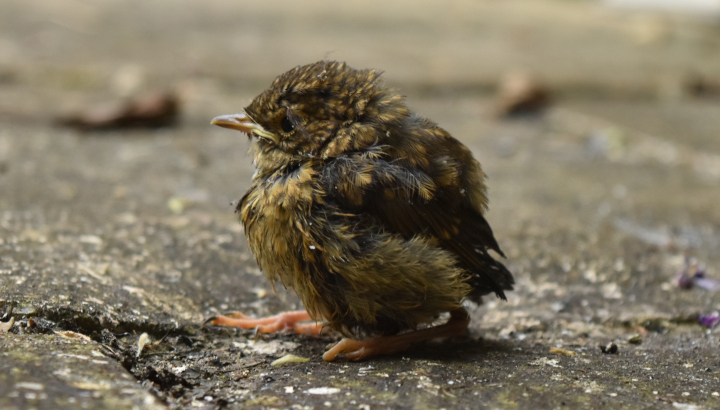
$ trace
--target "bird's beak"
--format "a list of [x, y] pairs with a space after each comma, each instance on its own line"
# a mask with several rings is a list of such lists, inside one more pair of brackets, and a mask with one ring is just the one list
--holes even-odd
[[215, 117], [211, 120], [211, 124], [226, 128], [233, 129], [245, 133], [249, 136], [255, 135], [258, 137], [269, 140], [276, 144], [279, 143], [279, 139], [277, 135], [267, 131], [261, 126], [253, 121], [246, 113], [239, 113], [237, 114], [223, 115]]

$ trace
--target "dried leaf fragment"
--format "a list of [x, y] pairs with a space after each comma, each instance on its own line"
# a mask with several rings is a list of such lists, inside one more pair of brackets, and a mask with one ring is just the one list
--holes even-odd
[[298, 356], [291, 354], [287, 354], [272, 362], [271, 365], [275, 367], [293, 363], [304, 363], [309, 361], [311, 359]]
[[140, 357], [141, 353], [145, 346], [151, 343], [151, 341], [150, 336], [146, 333], [142, 333], [139, 338], [138, 341], [138, 346], [137, 350], [136, 357]]
[[0, 333], [7, 333], [13, 325], [15, 320], [12, 316], [8, 322], [0, 322]]
[[89, 337], [83, 334], [71, 331], [54, 331], [55, 334], [63, 338], [68, 339], [81, 340], [89, 342], [93, 340]]
[[176, 94], [164, 92], [157, 92], [119, 103], [110, 103], [89, 108], [82, 112], [72, 115], [60, 117], [56, 120], [58, 124], [75, 128], [82, 131], [119, 129], [128, 128], [156, 128], [173, 125], [177, 122], [180, 112], [180, 102]]
[[576, 352], [560, 348], [555, 347], [551, 347], [549, 351], [550, 354], [562, 355], [567, 356], [576, 356], [577, 354]]

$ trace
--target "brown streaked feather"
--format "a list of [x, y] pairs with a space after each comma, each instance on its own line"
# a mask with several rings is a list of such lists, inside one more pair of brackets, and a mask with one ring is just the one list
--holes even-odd
[[[418, 235], [431, 235], [437, 239], [441, 247], [450, 251], [457, 257], [460, 265], [478, 278], [469, 282], [474, 285], [473, 299], [492, 291], [504, 299], [504, 290], [512, 290], [513, 278], [504, 266], [489, 255], [490, 249], [504, 256], [495, 239], [492, 231], [484, 216], [464, 199], [458, 187], [464, 185], [465, 181], [455, 181], [447, 187], [439, 188], [423, 170], [398, 166], [384, 159], [375, 158], [371, 159], [359, 154], [352, 158], [339, 158], [325, 166], [322, 176], [322, 183], [328, 193], [339, 193], [339, 203], [345, 203], [351, 210], [369, 215], [378, 220], [387, 231], [397, 233], [408, 239]], [[354, 176], [372, 168], [372, 184], [361, 185], [353, 183]]]

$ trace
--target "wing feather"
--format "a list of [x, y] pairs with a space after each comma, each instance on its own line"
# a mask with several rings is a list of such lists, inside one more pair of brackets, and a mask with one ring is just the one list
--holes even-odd
[[[494, 237], [492, 230], [478, 207], [473, 207], [471, 202], [463, 195], [461, 186], [481, 176], [458, 172], [455, 178], [459, 179], [463, 174], [467, 180], [447, 181], [446, 177], [443, 184], [436, 183], [430, 172], [417, 167], [409, 167], [402, 161], [393, 161], [388, 156], [366, 151], [344, 155], [325, 164], [321, 180], [324, 188], [334, 198], [340, 198], [338, 205], [349, 212], [361, 213], [370, 216], [389, 232], [396, 233], [408, 240], [419, 234], [435, 238], [441, 247], [453, 253], [461, 266], [471, 274], [468, 280], [475, 290], [476, 296], [493, 292], [504, 299], [504, 290], [511, 290], [514, 282], [509, 271], [489, 254], [490, 249], [504, 256]], [[351, 183], [359, 179], [363, 180], [363, 184]]]

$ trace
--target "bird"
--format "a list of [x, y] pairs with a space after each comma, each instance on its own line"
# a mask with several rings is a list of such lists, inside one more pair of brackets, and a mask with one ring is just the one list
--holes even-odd
[[[306, 310], [282, 313], [268, 318], [253, 319], [239, 312], [211, 318], [214, 325], [237, 326], [267, 333], [288, 329], [305, 334], [317, 334], [327, 326], [343, 336], [322, 355], [326, 362], [342, 357], [349, 361], [402, 352], [417, 342], [466, 335], [470, 317], [463, 304], [466, 300], [482, 303], [482, 296], [493, 293], [506, 301], [505, 291], [513, 290], [514, 277], [499, 259], [504, 256], [485, 217], [488, 205], [485, 173], [469, 149], [434, 122], [411, 111], [399, 91], [384, 84], [377, 69], [353, 69], [343, 62], [325, 60], [293, 68], [277, 77], [268, 89], [257, 96], [241, 113], [215, 117], [210, 124], [243, 132], [252, 140], [250, 149], [256, 169], [249, 189], [235, 207], [251, 249], [261, 270], [274, 287], [277, 281], [297, 294]], [[437, 324], [443, 314], [450, 313], [446, 323]]]

